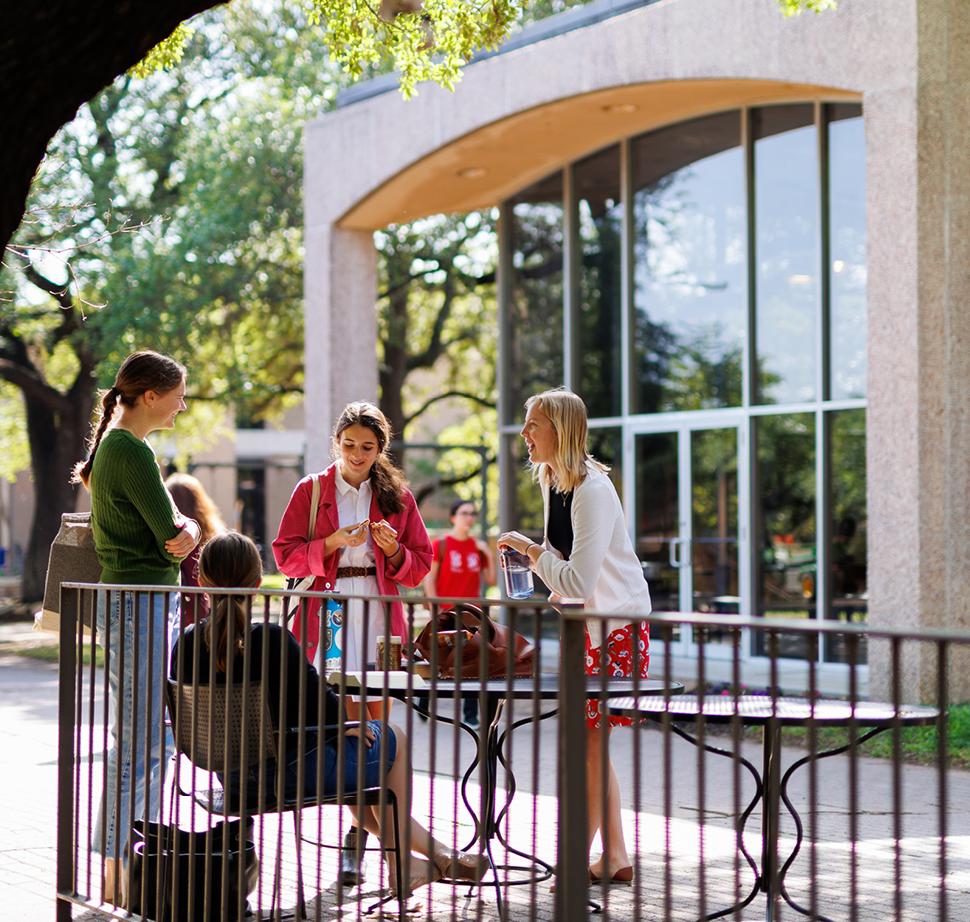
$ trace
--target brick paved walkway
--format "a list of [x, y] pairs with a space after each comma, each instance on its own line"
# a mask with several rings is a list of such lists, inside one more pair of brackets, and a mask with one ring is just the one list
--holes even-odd
[[[627, 835], [639, 855], [637, 887], [610, 887], [603, 919], [692, 920], [700, 916], [699, 893], [704, 880], [708, 912], [729, 903], [735, 888], [736, 854], [731, 826], [735, 812], [730, 769], [723, 760], [705, 756], [705, 827], [699, 827], [697, 751], [683, 742], [673, 740], [670, 797], [674, 806], [669, 824], [663, 819], [662, 734], [652, 730], [640, 733], [641, 779], [638, 809], [623, 812]], [[56, 740], [56, 667], [0, 654], [0, 900], [4, 918], [41, 922], [53, 920]], [[938, 798], [937, 773], [930, 768], [905, 767], [903, 835], [900, 851], [903, 910], [897, 917], [893, 904], [895, 852], [892, 831], [891, 769], [885, 761], [860, 759], [857, 859], [858, 922], [897, 919], [918, 922], [943, 918], [939, 909]], [[553, 794], [555, 723], [543, 723], [541, 744], [535, 752], [530, 727], [515, 731], [513, 759], [519, 788], [508, 823], [508, 836], [514, 844], [551, 862], [555, 858], [556, 812]], [[850, 865], [847, 759], [841, 756], [819, 765], [819, 816], [816, 851], [819, 910], [838, 922], [849, 919]], [[970, 920], [970, 774], [956, 771], [949, 774], [948, 920]], [[340, 909], [334, 887], [336, 851], [303, 845], [308, 897], [320, 893], [310, 904], [311, 918], [356, 920], [377, 894], [377, 857], [370, 857], [371, 880], [361, 892], [343, 893]], [[437, 834], [444, 838], [453, 826], [436, 818], [453, 816], [454, 787], [448, 778], [455, 755], [451, 738], [444, 729], [437, 736], [437, 773], [433, 781], [428, 774], [429, 728], [415, 723], [412, 740], [416, 754], [415, 815], [427, 818], [433, 791]], [[417, 919], [496, 920], [494, 888], [455, 888], [439, 883], [417, 894], [422, 909]], [[547, 883], [507, 889], [510, 919], [552, 921], [554, 898]], [[612, 749], [626, 806], [634, 804], [632, 730], [616, 733]], [[264, 872], [260, 897], [267, 908], [277, 834], [276, 819], [267, 817], [260, 849]], [[788, 876], [788, 890], [796, 900], [808, 904], [808, 852], [804, 851]], [[295, 892], [290, 825], [284, 826], [283, 906], [292, 908]], [[460, 811], [457, 840], [460, 846], [472, 835], [471, 819]], [[748, 826], [747, 846], [756, 853], [760, 818], [756, 811]], [[329, 841], [336, 840], [337, 812], [331, 807], [323, 812]], [[758, 897], [739, 918], [764, 918], [764, 902]], [[78, 906], [74, 916], [95, 922], [110, 916]], [[793, 844], [794, 827], [784, 820], [782, 851]], [[805, 779], [792, 790], [797, 804], [807, 802]], [[745, 743], [745, 754], [757, 763], [761, 747]], [[751, 874], [743, 864], [739, 871], [743, 889], [750, 886]], [[307, 811], [307, 832], [316, 831], [315, 812]], [[464, 743], [457, 760], [464, 765], [472, 751]], [[669, 841], [670, 863], [664, 863], [664, 843]], [[776, 918], [798, 918], [786, 908]], [[785, 751], [786, 763], [799, 754]], [[92, 863], [92, 879], [98, 879], [97, 865]], [[403, 708], [394, 717], [404, 722]]]

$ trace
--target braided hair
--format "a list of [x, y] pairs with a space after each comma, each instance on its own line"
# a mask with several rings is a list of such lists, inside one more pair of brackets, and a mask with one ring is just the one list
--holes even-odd
[[149, 390], [164, 394], [176, 388], [185, 378], [186, 368], [170, 357], [148, 350], [129, 354], [120, 367], [112, 387], [102, 394], [98, 419], [93, 425], [87, 458], [75, 465], [71, 483], [81, 483], [87, 488], [96, 451], [113, 418], [119, 403], [127, 407], [134, 407], [138, 398]]
[[339, 440], [342, 433], [351, 426], [360, 425], [370, 430], [375, 436], [378, 446], [378, 455], [372, 466], [370, 477], [373, 492], [377, 499], [379, 509], [385, 517], [402, 511], [404, 507], [402, 496], [408, 485], [404, 474], [393, 462], [388, 452], [392, 431], [388, 420], [379, 408], [365, 401], [359, 401], [347, 405], [338, 418], [333, 431], [333, 454], [335, 459], [339, 458]]

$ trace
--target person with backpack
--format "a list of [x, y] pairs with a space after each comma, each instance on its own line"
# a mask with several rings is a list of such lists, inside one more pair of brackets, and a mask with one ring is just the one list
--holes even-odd
[[[458, 499], [450, 506], [451, 531], [434, 542], [434, 557], [426, 582], [427, 595], [447, 600], [438, 609], [444, 612], [450, 610], [456, 601], [480, 598], [488, 587], [495, 583], [494, 561], [487, 545], [473, 536], [471, 532], [478, 515], [475, 503], [469, 500]], [[477, 727], [479, 722], [478, 709], [479, 702], [476, 698], [466, 697], [463, 702], [463, 721], [471, 727]], [[427, 708], [428, 698], [426, 694], [419, 699], [422, 706]]]

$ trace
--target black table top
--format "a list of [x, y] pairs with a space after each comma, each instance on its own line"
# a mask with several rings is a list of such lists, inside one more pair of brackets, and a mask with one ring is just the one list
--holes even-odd
[[[540, 674], [537, 682], [531, 677], [499, 678], [483, 681], [472, 678], [462, 679], [460, 683], [453, 679], [438, 679], [435, 683], [435, 691], [438, 698], [469, 698], [478, 697], [483, 693], [488, 697], [520, 700], [537, 698], [543, 700], [559, 698], [559, 676], [555, 674]], [[587, 698], [599, 698], [602, 692], [608, 698], [631, 696], [635, 692], [641, 697], [662, 695], [666, 692], [675, 696], [683, 691], [684, 685], [672, 682], [668, 687], [660, 680], [640, 679], [635, 689], [633, 679], [607, 678], [605, 692], [603, 692], [601, 676], [585, 676]], [[384, 693], [383, 673], [376, 671], [367, 676], [367, 693]], [[426, 679], [423, 687], [415, 687], [412, 692], [414, 696], [431, 694], [431, 681]], [[406, 689], [392, 688], [387, 691], [392, 696], [406, 695]], [[347, 691], [355, 693], [356, 689], [348, 684]]]
[[606, 705], [611, 713], [627, 716], [656, 716], [667, 712], [676, 721], [696, 719], [699, 715], [713, 723], [729, 723], [736, 715], [744, 724], [765, 725], [773, 718], [781, 725], [803, 724], [812, 719], [823, 725], [846, 725], [852, 721], [868, 727], [892, 727], [897, 720], [904, 725], [931, 724], [939, 718], [939, 710], [935, 707], [902, 705], [897, 711], [893, 704], [883, 702], [857, 701], [854, 706], [849, 701], [833, 700], [811, 700], [806, 698], [758, 696], [713, 696], [681, 695], [665, 698], [654, 697], [620, 698]]

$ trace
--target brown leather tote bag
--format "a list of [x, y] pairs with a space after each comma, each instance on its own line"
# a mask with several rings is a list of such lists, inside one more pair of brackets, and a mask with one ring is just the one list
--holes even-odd
[[[484, 663], [487, 673], [486, 678], [503, 678], [507, 676], [532, 676], [535, 666], [535, 649], [522, 635], [503, 625], [495, 623], [486, 612], [471, 604], [458, 603], [451, 610], [438, 613], [422, 630], [414, 642], [414, 647], [429, 664], [434, 662], [433, 646], [437, 645], [437, 660], [439, 675], [443, 678], [479, 678], [482, 670], [482, 647], [485, 646]], [[461, 645], [460, 658], [454, 634], [441, 634], [461, 630], [468, 631], [468, 637]]]

